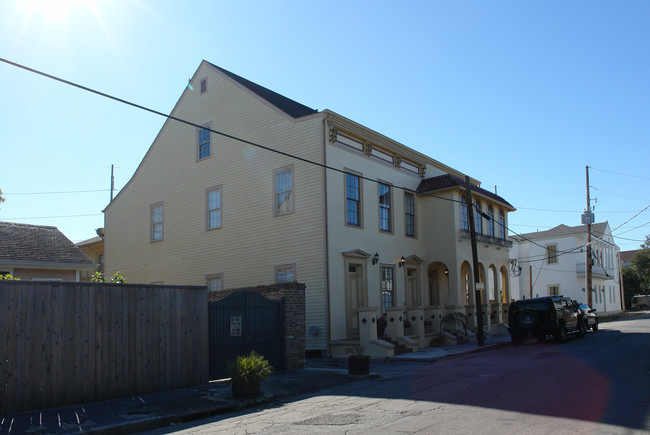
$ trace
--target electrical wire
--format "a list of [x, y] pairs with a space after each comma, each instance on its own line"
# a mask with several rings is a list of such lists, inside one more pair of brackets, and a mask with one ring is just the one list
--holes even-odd
[[[274, 153], [325, 169], [343, 174], [347, 173], [346, 170], [333, 167], [282, 151], [245, 139], [223, 132], [171, 115], [144, 106], [88, 87], [23, 65], [4, 58], [0, 57], [0, 61], [15, 67], [88, 92], [153, 114], [191, 126], [201, 130], [207, 130], [220, 136], [265, 150]], [[417, 192], [410, 188], [399, 186], [393, 186], [394, 188], [413, 193], [461, 204], [466, 202], [429, 193], [425, 193]], [[516, 235], [538, 246], [544, 247], [516, 232], [502, 224], [497, 222], [504, 230]], [[361, 179], [375, 183], [380, 183], [380, 181], [362, 176], [357, 176]], [[474, 202], [473, 207], [477, 207]]]
[[634, 175], [605, 170], [596, 168], [589, 166], [589, 168], [594, 170], [603, 172], [617, 175], [630, 177], [650, 180], [650, 177]]
[[[10, 195], [14, 196], [23, 195], [40, 195], [63, 194], [69, 194], [86, 193], [107, 192], [111, 189], [97, 189], [95, 190], [89, 190], [69, 191], [47, 192], [30, 192], [10, 193], [2, 194], [5, 195]], [[113, 189], [117, 192], [118, 190]]]

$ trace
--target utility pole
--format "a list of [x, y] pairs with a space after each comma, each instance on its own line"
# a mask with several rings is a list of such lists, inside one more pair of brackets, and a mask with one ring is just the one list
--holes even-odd
[[587, 304], [592, 308], [592, 259], [591, 236], [591, 229], [592, 217], [590, 201], [589, 174], [589, 167], [586, 165], [586, 183], [587, 205], [586, 217], [587, 219], [587, 235], [586, 258], [586, 278]]
[[466, 194], [468, 202], [468, 213], [470, 232], [473, 267], [475, 298], [477, 326], [477, 338], [479, 346], [484, 346], [484, 341], [483, 324], [482, 305], [481, 290], [478, 288], [480, 283], [478, 256], [477, 253], [477, 244], [474, 217], [474, 205], [471, 194], [470, 180], [469, 176], [465, 176], [466, 186]]
[[114, 194], [114, 166], [112, 163], [111, 168], [111, 180], [110, 197], [110, 201], [112, 202]]

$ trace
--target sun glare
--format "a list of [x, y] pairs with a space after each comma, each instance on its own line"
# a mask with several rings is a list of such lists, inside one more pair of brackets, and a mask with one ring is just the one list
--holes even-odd
[[67, 19], [69, 14], [73, 11], [79, 8], [84, 8], [94, 10], [96, 4], [100, 2], [100, 0], [20, 0], [20, 4], [27, 8], [29, 14], [38, 13], [43, 15], [48, 19], [54, 21], [61, 21]]

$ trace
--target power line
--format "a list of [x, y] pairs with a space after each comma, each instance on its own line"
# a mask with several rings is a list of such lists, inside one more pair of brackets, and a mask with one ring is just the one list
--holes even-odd
[[643, 209], [637, 213], [629, 219], [617, 227], [610, 231], [612, 232], [612, 233], [641, 214], [642, 213], [649, 208], [650, 208], [650, 204]]
[[595, 168], [590, 166], [589, 168], [594, 170], [612, 174], [617, 175], [630, 177], [650, 180], [650, 177], [645, 176], [641, 176], [616, 172], [612, 171]]
[[[329, 170], [343, 174], [347, 173], [345, 170], [333, 167], [285, 152], [222, 132], [205, 126], [170, 115], [161, 112], [121, 98], [99, 91], [26, 66], [11, 61], [0, 57], [0, 61], [24, 70], [94, 94], [159, 116], [185, 124], [189, 125], [201, 130], [207, 130], [220, 136], [250, 145], [258, 148], [291, 158]], [[435, 195], [428, 193], [417, 192], [410, 188], [398, 186], [392, 186], [401, 190], [461, 204], [465, 202], [462, 201]], [[505, 231], [509, 231], [514, 234], [539, 246], [536, 242], [532, 241], [503, 225], [499, 222], [497, 222]], [[361, 179], [376, 183], [380, 183], [380, 181], [362, 176], [357, 176]], [[472, 208], [477, 207], [473, 203]]]

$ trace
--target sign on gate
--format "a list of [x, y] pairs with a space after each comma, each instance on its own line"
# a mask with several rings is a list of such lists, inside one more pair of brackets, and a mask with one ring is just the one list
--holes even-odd
[[230, 317], [230, 336], [233, 337], [239, 337], [242, 335], [241, 332], [242, 320], [241, 316], [236, 316], [238, 317]]

